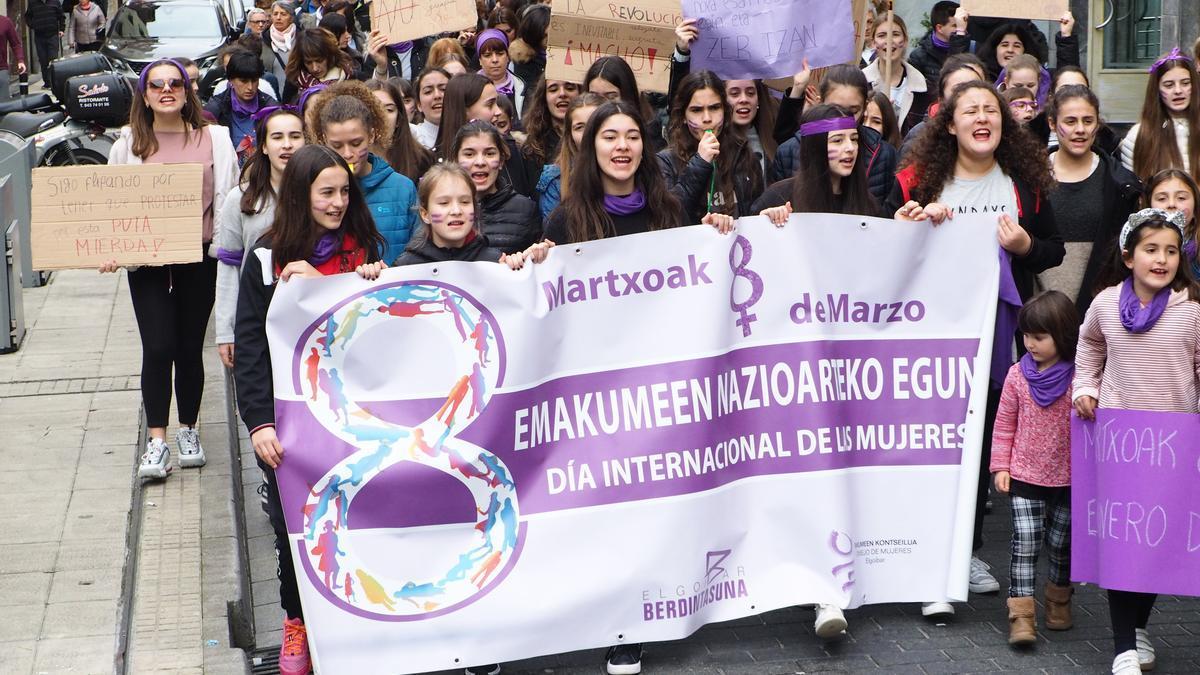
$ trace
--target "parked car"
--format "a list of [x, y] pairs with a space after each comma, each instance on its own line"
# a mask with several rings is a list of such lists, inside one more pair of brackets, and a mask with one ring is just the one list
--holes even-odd
[[196, 61], [202, 75], [215, 62], [218, 51], [235, 36], [235, 31], [226, 14], [226, 0], [135, 0], [119, 8], [109, 23], [106, 39], [100, 50], [120, 69], [136, 75], [148, 64], [158, 59], [182, 56]]

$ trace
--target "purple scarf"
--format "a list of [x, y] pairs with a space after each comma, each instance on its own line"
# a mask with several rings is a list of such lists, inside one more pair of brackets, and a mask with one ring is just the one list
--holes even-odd
[[1122, 284], [1120, 293], [1119, 306], [1120, 318], [1123, 326], [1131, 333], [1145, 333], [1152, 329], [1165, 310], [1168, 302], [1171, 291], [1170, 287], [1165, 287], [1156, 293], [1150, 304], [1143, 307], [1134, 289], [1132, 276]]
[[251, 117], [259, 110], [260, 106], [259, 98], [257, 94], [251, 102], [243, 102], [238, 95], [232, 91], [232, 87], [230, 87], [230, 96], [233, 112], [245, 117]]
[[1007, 252], [999, 247], [1000, 277], [990, 373], [991, 388], [1001, 389], [1009, 368], [1012, 364], [1013, 343], [1018, 326], [1017, 316], [1023, 303], [1016, 287], [1012, 271], [1010, 258]]
[[308, 257], [308, 262], [315, 267], [319, 266], [329, 261], [338, 250], [341, 244], [341, 230], [324, 233], [315, 245], [312, 256]]
[[622, 196], [605, 195], [603, 201], [603, 207], [605, 211], [611, 215], [627, 216], [639, 212], [645, 207], [646, 203], [644, 192], [640, 189], [636, 189], [628, 195]]
[[[515, 96], [515, 84], [512, 72], [510, 71], [506, 71], [506, 78], [504, 82], [498, 85], [495, 85], [498, 94], [510, 97]], [[481, 69], [478, 73], [486, 77], [485, 72]]]
[[217, 247], [217, 258], [219, 262], [232, 266], [240, 268], [244, 258], [244, 250], [233, 250]]
[[1038, 366], [1031, 355], [1027, 353], [1020, 360], [1021, 371], [1028, 384], [1030, 394], [1037, 405], [1044, 408], [1048, 407], [1061, 397], [1067, 390], [1071, 383], [1074, 372], [1074, 364], [1070, 362], [1061, 360], [1044, 370], [1039, 371]]
[[942, 51], [947, 51], [950, 46], [949, 42], [944, 41], [938, 36], [936, 32], [932, 31], [930, 33], [931, 41], [934, 47]]
[[395, 54], [403, 54], [408, 52], [412, 49], [414, 44], [412, 40], [408, 40], [388, 45], [389, 47]]

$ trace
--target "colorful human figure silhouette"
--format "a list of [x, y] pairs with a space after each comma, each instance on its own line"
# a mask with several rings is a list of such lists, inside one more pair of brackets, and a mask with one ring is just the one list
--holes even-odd
[[327, 357], [331, 356], [332, 343], [338, 327], [338, 323], [335, 319], [332, 313], [327, 317], [325, 324], [317, 330], [324, 333], [324, 337], [318, 338], [316, 342], [324, 346], [324, 355]]
[[360, 569], [356, 569], [355, 573], [359, 580], [360, 586], [363, 590], [369, 602], [380, 605], [391, 611], [395, 611], [395, 605], [393, 600], [386, 592], [380, 583], [364, 570]]
[[475, 417], [482, 409], [484, 403], [483, 399], [486, 392], [486, 384], [484, 381], [480, 365], [476, 363], [472, 365], [472, 373], [468, 377], [468, 385], [470, 389], [472, 397], [471, 405], [468, 415], [469, 419]]
[[506, 498], [500, 513], [500, 519], [504, 526], [504, 549], [512, 549], [516, 546], [518, 534], [518, 524], [515, 509], [510, 498]]
[[348, 314], [344, 318], [341, 326], [337, 333], [334, 341], [344, 344], [353, 337], [360, 319], [370, 315], [370, 310], [360, 311], [363, 303], [360, 300], [351, 307]]
[[[407, 430], [391, 427], [354, 425], [344, 427], [343, 431], [352, 436], [359, 442], [378, 442], [392, 444], [409, 435]], [[374, 417], [369, 413], [364, 413], [367, 418]]]
[[329, 388], [326, 393], [329, 399], [329, 407], [339, 421], [349, 422], [349, 418], [346, 410], [348, 403], [347, 399], [344, 393], [344, 386], [337, 369], [329, 369]]
[[338, 537], [334, 529], [334, 524], [326, 520], [323, 533], [317, 538], [317, 543], [312, 549], [312, 553], [319, 556], [317, 568], [323, 575], [325, 586], [331, 590], [339, 588], [336, 584], [339, 573], [339, 566], [337, 560], [338, 555], [346, 555], [338, 548]]
[[377, 308], [380, 313], [386, 313], [392, 316], [406, 318], [411, 318], [419, 315], [434, 314], [438, 312], [434, 311], [426, 311], [424, 308], [424, 302], [393, 302]]
[[489, 330], [487, 321], [481, 319], [476, 325], [470, 336], [475, 342], [474, 347], [478, 354], [480, 364], [485, 366], [488, 362], [488, 348]]
[[318, 493], [312, 492], [314, 496], [320, 497], [310, 516], [308, 527], [307, 539], [312, 540], [316, 533], [316, 523], [326, 516], [332, 501], [337, 500], [344, 502], [344, 494], [340, 488], [342, 480], [338, 474], [334, 474], [330, 478], [325, 488]]
[[468, 384], [469, 376], [462, 376], [455, 383], [450, 390], [446, 401], [438, 412], [436, 418], [443, 422], [448, 426], [452, 425], [456, 414], [468, 391]]
[[352, 471], [347, 481], [351, 485], [357, 486], [364, 480], [365, 476], [368, 472], [379, 468], [384, 460], [391, 452], [391, 446], [385, 443], [380, 443], [379, 448], [374, 452], [347, 466]]
[[347, 603], [352, 603], [356, 598], [353, 588], [353, 582], [351, 574], [348, 571], [345, 575], [343, 585], [343, 594]]
[[476, 509], [479, 514], [487, 516], [485, 520], [476, 524], [475, 529], [479, 530], [484, 536], [490, 540], [490, 533], [496, 522], [500, 507], [498, 495], [494, 492], [491, 496], [489, 505], [486, 510], [482, 510]]
[[309, 354], [305, 359], [306, 378], [312, 393], [310, 399], [312, 401], [316, 401], [318, 392], [318, 375], [320, 359], [321, 358], [316, 348], [312, 347]]
[[467, 478], [478, 478], [483, 480], [494, 488], [499, 483], [489, 472], [479, 468], [475, 463], [465, 458], [453, 447], [447, 446], [445, 450], [451, 469], [457, 471]]
[[478, 457], [481, 462], [485, 465], [494, 476], [496, 485], [501, 485], [511, 489], [515, 487], [506, 470], [500, 462], [498, 457], [486, 452], [481, 452]]
[[477, 559], [469, 553], [459, 555], [458, 563], [448, 571], [445, 577], [439, 583], [458, 581], [465, 579], [467, 574], [474, 565]]
[[489, 578], [499, 566], [501, 555], [500, 551], [493, 551], [484, 561], [480, 568], [471, 578], [471, 582], [481, 589], [487, 582]]
[[424, 430], [416, 427], [413, 431], [413, 441], [409, 448], [410, 458], [417, 459], [416, 450], [419, 449], [427, 455], [431, 457], [436, 456], [436, 451], [427, 444], [424, 439]]
[[451, 296], [448, 291], [442, 289], [441, 294], [444, 311], [451, 313], [454, 319], [456, 328], [464, 342], [467, 338], [468, 334], [463, 323], [463, 314], [461, 309]]

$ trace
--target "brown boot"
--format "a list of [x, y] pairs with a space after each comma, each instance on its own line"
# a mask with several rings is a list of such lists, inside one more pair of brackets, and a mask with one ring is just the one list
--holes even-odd
[[1036, 643], [1036, 618], [1034, 597], [1029, 596], [1025, 597], [1011, 597], [1007, 598], [1008, 614], [1010, 626], [1010, 635], [1008, 641], [1010, 645], [1027, 645]]
[[1071, 605], [1071, 598], [1074, 590], [1072, 586], [1060, 586], [1047, 582], [1045, 586], [1045, 625], [1048, 630], [1067, 630], [1073, 627], [1073, 621]]

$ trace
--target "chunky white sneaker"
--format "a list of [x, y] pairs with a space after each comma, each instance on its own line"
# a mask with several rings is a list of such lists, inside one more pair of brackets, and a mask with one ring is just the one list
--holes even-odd
[[1153, 670], [1156, 664], [1156, 660], [1155, 649], [1150, 640], [1148, 630], [1144, 628], [1135, 629], [1136, 637], [1136, 649], [1139, 666], [1142, 671], [1146, 671]]
[[163, 439], [151, 438], [147, 444], [146, 449], [140, 459], [138, 474], [139, 479], [165, 479], [170, 470], [170, 452], [169, 448]]
[[998, 592], [1000, 587], [999, 583], [989, 571], [990, 567], [989, 565], [977, 557], [973, 556], [970, 563], [969, 582], [969, 591], [973, 593], [987, 593]]
[[1138, 675], [1142, 672], [1139, 663], [1138, 652], [1135, 650], [1127, 650], [1116, 656], [1113, 662], [1111, 671], [1112, 675]]
[[943, 601], [936, 602], [928, 602], [922, 604], [922, 615], [926, 617], [945, 617], [952, 616], [956, 613], [951, 603]]
[[847, 627], [848, 623], [841, 609], [835, 605], [825, 604], [817, 604], [814, 629], [817, 636], [825, 640], [829, 640], [842, 635]]
[[181, 468], [191, 468], [204, 466], [206, 462], [205, 454], [199, 440], [197, 429], [184, 427], [178, 430], [176, 436], [177, 447], [179, 454], [179, 464]]

